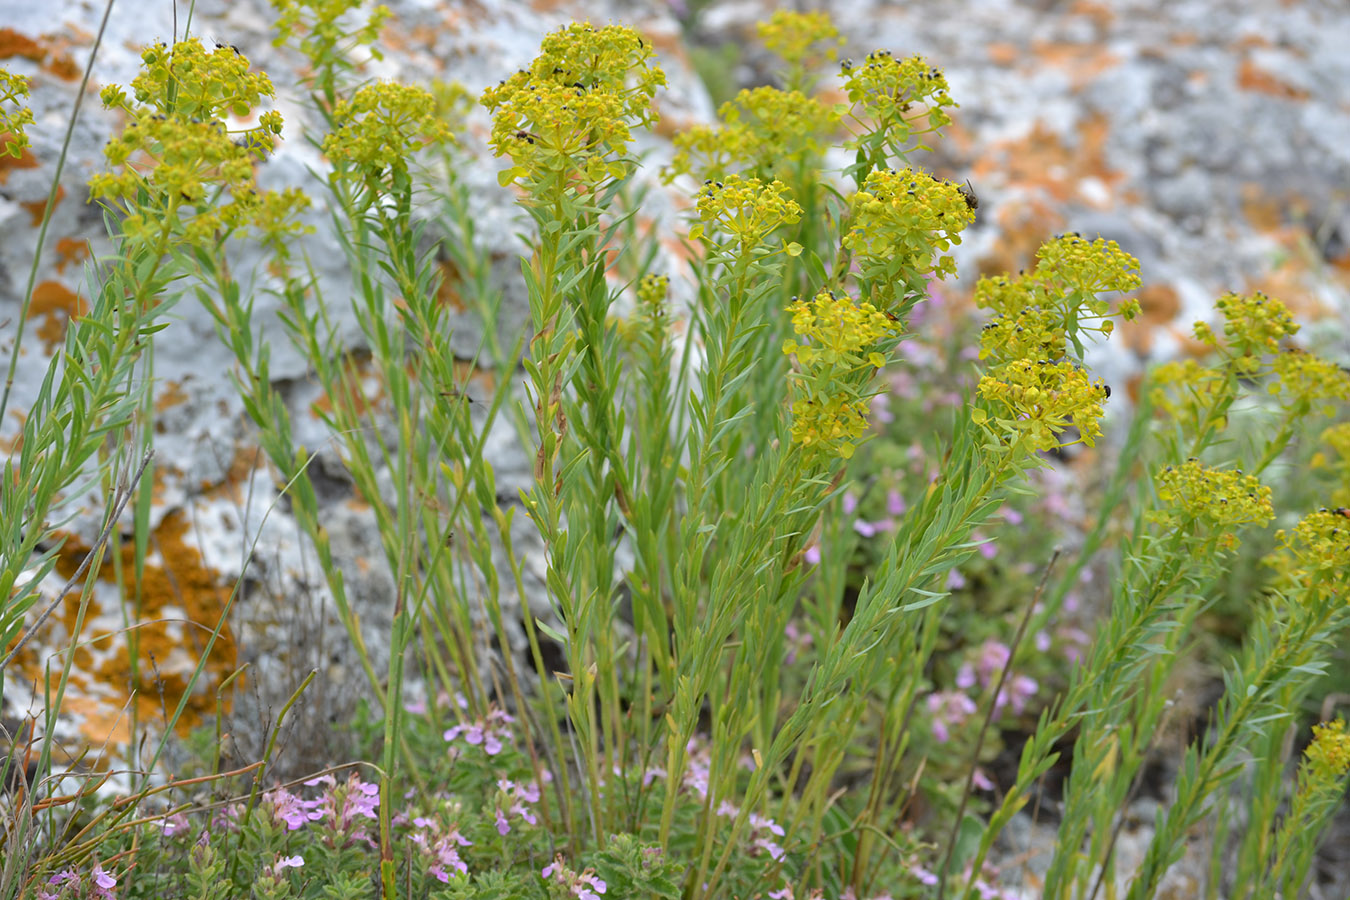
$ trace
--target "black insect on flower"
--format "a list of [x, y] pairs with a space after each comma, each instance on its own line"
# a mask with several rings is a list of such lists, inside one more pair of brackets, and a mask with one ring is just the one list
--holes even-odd
[[957, 189], [968, 207], [972, 210], [978, 209], [979, 205], [979, 200], [973, 187], [967, 178], [964, 184], [958, 185]]

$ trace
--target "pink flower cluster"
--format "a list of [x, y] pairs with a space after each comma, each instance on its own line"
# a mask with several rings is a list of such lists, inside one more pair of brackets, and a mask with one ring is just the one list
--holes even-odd
[[93, 900], [115, 900], [116, 895], [111, 891], [117, 884], [116, 878], [102, 868], [102, 864], [95, 864], [88, 879], [87, 892], [80, 889], [85, 880], [73, 869], [66, 869], [51, 876], [45, 885], [40, 886], [37, 891], [36, 900], [61, 900], [83, 896]]
[[443, 733], [443, 739], [451, 744], [459, 740], [472, 746], [481, 746], [487, 755], [494, 756], [502, 751], [511, 740], [512, 734], [508, 724], [515, 722], [514, 718], [503, 710], [491, 710], [484, 719], [451, 727]]
[[460, 834], [457, 825], [445, 829], [436, 820], [418, 816], [411, 821], [416, 830], [410, 838], [431, 861], [427, 871], [443, 883], [448, 883], [451, 877], [468, 874], [468, 867], [459, 855], [459, 847], [470, 846], [472, 842]]
[[575, 873], [566, 867], [563, 857], [559, 854], [552, 863], [542, 869], [541, 876], [546, 879], [551, 879], [567, 887], [578, 900], [600, 900], [600, 895], [606, 894], [607, 884], [589, 868], [580, 873]]
[[496, 826], [500, 835], [505, 836], [510, 830], [509, 817], [517, 817], [531, 825], [537, 824], [537, 819], [532, 809], [525, 804], [537, 804], [540, 799], [540, 791], [538, 785], [532, 781], [522, 785], [504, 778], [496, 781], [500, 792], [495, 813]]
[[308, 786], [324, 785], [326, 789], [317, 801], [307, 801], [313, 804], [311, 812], [318, 812], [317, 818], [306, 815], [309, 820], [320, 822], [349, 841], [363, 841], [373, 846], [374, 842], [367, 831], [365, 821], [378, 819], [379, 789], [377, 785], [363, 782], [353, 771], [344, 784], [339, 784], [331, 773], [303, 782]]

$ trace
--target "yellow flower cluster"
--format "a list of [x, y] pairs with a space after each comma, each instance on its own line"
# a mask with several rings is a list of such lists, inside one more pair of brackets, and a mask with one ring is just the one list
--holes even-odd
[[1305, 751], [1305, 758], [1316, 775], [1329, 780], [1339, 779], [1350, 772], [1350, 732], [1343, 717], [1331, 721], [1313, 726], [1313, 739]]
[[334, 129], [323, 141], [323, 151], [335, 164], [346, 162], [360, 169], [364, 177], [376, 177], [387, 168], [406, 170], [410, 156], [427, 144], [444, 142], [453, 139], [448, 125], [438, 113], [436, 98], [423, 88], [387, 82], [367, 85], [350, 98], [339, 101], [332, 113]]
[[851, 458], [857, 448], [855, 442], [867, 429], [867, 401], [843, 395], [836, 395], [820, 400], [805, 398], [795, 400], [792, 405], [792, 423], [791, 432], [793, 441], [806, 447], [833, 454], [845, 459]]
[[632, 29], [619, 26], [596, 27], [577, 22], [546, 35], [539, 55], [530, 66], [484, 92], [480, 102], [495, 114], [490, 142], [498, 156], [510, 156], [515, 165], [501, 175], [502, 184], [579, 172], [591, 184], [622, 176], [627, 170], [621, 158], [631, 140], [631, 125], [649, 125], [656, 117], [651, 105], [657, 89], [667, 82], [661, 69], [649, 63], [654, 50]]
[[1193, 459], [1177, 466], [1167, 465], [1156, 478], [1160, 508], [1151, 518], [1167, 527], [1177, 527], [1192, 522], [1221, 533], [1217, 544], [1225, 550], [1237, 547], [1238, 540], [1232, 529], [1249, 524], [1266, 525], [1274, 518], [1270, 488], [1261, 484], [1257, 477], [1245, 475], [1240, 471], [1224, 471], [1213, 469]]
[[1292, 559], [1294, 569], [1308, 573], [1318, 580], [1330, 580], [1334, 583], [1343, 583], [1350, 579], [1350, 510], [1322, 508], [1304, 517], [1290, 533], [1282, 530], [1276, 534], [1283, 553]]
[[1139, 286], [1138, 262], [1109, 240], [1090, 241], [1072, 233], [1047, 242], [1038, 252], [1038, 264], [1033, 271], [1013, 279], [1005, 276], [980, 279], [975, 290], [975, 303], [993, 314], [981, 333], [980, 358], [991, 360], [991, 369], [980, 381], [979, 392], [992, 409], [975, 411], [976, 424], [985, 424], [991, 414], [1004, 430], [1024, 433], [1037, 451], [1058, 447], [1059, 435], [1071, 425], [1079, 430], [1081, 440], [1090, 447], [1101, 432], [1099, 421], [1110, 389], [1100, 381], [1093, 382], [1068, 353], [1070, 346], [1082, 357], [1081, 332], [1111, 333], [1115, 314], [1128, 320], [1139, 314], [1138, 301], [1124, 300], [1113, 314], [1110, 302], [1096, 296], [1097, 292], [1131, 290]]
[[669, 277], [665, 275], [648, 274], [640, 280], [637, 290], [638, 303], [642, 308], [657, 309], [663, 305], [668, 293], [669, 283]]
[[[123, 210], [123, 230], [130, 238], [172, 234], [191, 243], [250, 224], [274, 238], [297, 229], [293, 215], [309, 203], [299, 190], [259, 193], [254, 186], [254, 162], [271, 149], [283, 126], [279, 112], [262, 113], [257, 127], [230, 133], [222, 119], [229, 114], [245, 115], [274, 89], [262, 73], [250, 73], [248, 60], [228, 46], [209, 51], [195, 38], [171, 46], [155, 45], [142, 53], [143, 71], [131, 82], [134, 104], [120, 86], [108, 86], [101, 94], [105, 107], [123, 109], [129, 120], [122, 133], [104, 148], [108, 162], [122, 171], [97, 173], [89, 181], [91, 196]], [[229, 192], [228, 203], [218, 194]], [[196, 212], [185, 218], [186, 207]]]
[[935, 131], [951, 122], [944, 108], [958, 105], [950, 97], [948, 85], [944, 75], [920, 56], [896, 60], [890, 51], [879, 50], [870, 53], [862, 64], [856, 65], [846, 59], [841, 67], [845, 93], [855, 106], [855, 115], [875, 120], [879, 130], [892, 142], [903, 143], [912, 132], [912, 124], [906, 116], [917, 103], [926, 109], [929, 131]]
[[834, 60], [844, 40], [826, 13], [820, 12], [801, 13], [787, 10], [777, 10], [767, 23], [757, 23], [757, 33], [767, 48], [793, 67], [808, 68], [825, 60]]
[[300, 37], [300, 50], [319, 68], [339, 61], [336, 57], [347, 56], [355, 46], [367, 46], [375, 59], [383, 58], [375, 45], [384, 24], [393, 15], [385, 5], [377, 5], [363, 26], [354, 30], [349, 27], [349, 19], [363, 6], [363, 0], [271, 0], [271, 4], [278, 12], [277, 35], [273, 42], [275, 46], [280, 46], [293, 37]]
[[[1285, 393], [1289, 405], [1301, 409], [1309, 409], [1316, 404], [1334, 400], [1350, 400], [1350, 375], [1340, 367], [1315, 355], [1291, 348], [1274, 356], [1270, 369], [1274, 379], [1268, 388], [1271, 394]], [[1334, 407], [1329, 405], [1323, 410], [1326, 415], [1334, 415]]]
[[1000, 360], [1039, 358], [1059, 359], [1066, 354], [1066, 341], [1063, 321], [1058, 312], [1038, 306], [1028, 306], [1011, 313], [997, 312], [982, 328], [980, 338], [981, 345], [979, 355], [981, 359], [994, 358]]
[[1337, 484], [1331, 493], [1331, 502], [1343, 506], [1350, 506], [1350, 422], [1343, 422], [1325, 429], [1318, 440], [1329, 447], [1333, 458], [1329, 460], [1327, 452], [1320, 450], [1313, 455], [1310, 465], [1314, 468], [1332, 468], [1337, 478]]
[[1081, 352], [1079, 333], [1096, 332], [1108, 337], [1114, 329], [1113, 315], [1129, 321], [1140, 313], [1138, 302], [1130, 298], [1119, 303], [1115, 314], [1109, 301], [1095, 296], [1100, 292], [1133, 290], [1139, 287], [1138, 262], [1114, 242], [1101, 239], [1089, 241], [1071, 233], [1045, 243], [1037, 253], [1038, 264], [1030, 274], [1015, 278], [1000, 276], [980, 279], [975, 290], [975, 304], [994, 313], [981, 334], [981, 357], [1002, 360], [1039, 356], [1060, 357], [1069, 341]]
[[697, 194], [696, 207], [701, 222], [690, 229], [690, 240], [701, 238], [707, 230], [726, 232], [735, 236], [743, 251], [761, 244], [767, 236], [782, 225], [793, 224], [800, 220], [802, 208], [786, 195], [788, 187], [776, 180], [766, 185], [757, 178], [744, 178], [732, 174], [723, 181], [707, 181]]
[[897, 276], [906, 277], [955, 274], [955, 262], [948, 256], [936, 257], [960, 242], [959, 232], [974, 221], [974, 213], [959, 191], [959, 186], [911, 169], [899, 170], [875, 170], [868, 175], [862, 189], [851, 198], [852, 224], [842, 243], [857, 257], [861, 278], [891, 281]]
[[1181, 361], [1171, 361], [1155, 367], [1150, 374], [1151, 385], [1150, 400], [1157, 411], [1189, 425], [1197, 424], [1206, 411], [1214, 407], [1226, 389], [1226, 380], [1222, 372], [1189, 359]]
[[[1138, 289], [1142, 282], [1138, 273], [1139, 263], [1134, 257], [1123, 251], [1115, 241], [1103, 239], [1088, 240], [1075, 233], [1069, 233], [1043, 244], [1037, 252], [1037, 275], [1041, 282], [1059, 284], [1068, 290], [1088, 295], [1115, 291], [1125, 293]], [[1105, 300], [1088, 305], [1097, 316], [1105, 316], [1108, 305]], [[1137, 302], [1134, 307], [1134, 314], [1138, 313]]]
[[841, 366], [851, 370], [862, 366], [881, 368], [887, 363], [884, 355], [874, 349], [879, 341], [897, 334], [900, 329], [899, 323], [869, 303], [856, 304], [849, 296], [840, 297], [832, 291], [821, 291], [809, 302], [797, 300], [787, 308], [791, 314], [794, 332], [811, 342], [804, 345], [790, 340], [783, 341], [783, 353], [796, 357], [802, 367]]
[[[1249, 296], [1228, 293], [1218, 299], [1215, 304], [1225, 320], [1224, 334], [1236, 355], [1247, 356], [1276, 351], [1281, 340], [1297, 333], [1301, 329], [1282, 302], [1259, 292]], [[1218, 350], [1218, 341], [1212, 330], [1203, 323], [1196, 323], [1195, 330], [1196, 338]]]
[[794, 332], [804, 341], [784, 340], [782, 350], [796, 361], [795, 383], [804, 396], [792, 404], [794, 442], [848, 459], [854, 453], [856, 441], [867, 429], [867, 399], [860, 390], [871, 381], [875, 369], [883, 368], [900, 330], [899, 322], [869, 303], [855, 303], [852, 297], [836, 295], [833, 291], [821, 291], [810, 302], [796, 299], [790, 307]]
[[[1004, 429], [1024, 434], [1033, 450], [1042, 451], [1059, 447], [1059, 435], [1071, 425], [1079, 430], [1080, 440], [1091, 447], [1101, 432], [1099, 420], [1103, 414], [1102, 404], [1110, 393], [1102, 381], [1093, 382], [1082, 368], [1072, 361], [1014, 359], [981, 378], [977, 388], [980, 396], [989, 401], [994, 418]], [[988, 412], [978, 408], [973, 415], [978, 425], [988, 421]]]
[[[27, 78], [0, 70], [0, 134], [4, 134], [4, 139], [0, 146], [0, 156], [7, 155], [18, 158], [29, 144], [29, 140], [25, 132], [26, 126], [33, 123], [33, 114], [31, 109], [22, 105], [22, 99], [30, 93]], [[14, 103], [20, 107], [12, 113], [5, 109], [5, 104]]]
[[704, 179], [721, 179], [734, 172], [750, 172], [767, 177], [782, 168], [822, 154], [840, 121], [840, 114], [836, 109], [798, 91], [783, 91], [769, 86], [741, 92], [719, 109], [720, 126], [696, 126], [674, 137], [675, 156], [663, 175], [667, 183], [682, 174], [691, 174]]

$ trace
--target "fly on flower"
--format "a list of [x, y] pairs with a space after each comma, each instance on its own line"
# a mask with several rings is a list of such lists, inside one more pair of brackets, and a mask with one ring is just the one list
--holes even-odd
[[978, 197], [969, 180], [967, 179], [964, 184], [957, 186], [957, 190], [961, 195], [968, 207], [972, 210], [978, 209], [979, 205]]

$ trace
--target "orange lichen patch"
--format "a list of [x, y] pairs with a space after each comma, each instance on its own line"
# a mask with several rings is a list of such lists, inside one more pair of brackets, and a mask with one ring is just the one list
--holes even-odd
[[[35, 227], [40, 226], [46, 212], [48, 198], [44, 197], [39, 200], [20, 202], [20, 206], [30, 213], [31, 225]], [[56, 208], [65, 196], [65, 190], [63, 186], [58, 185], [52, 208]]]
[[1251, 32], [1242, 36], [1232, 46], [1237, 49], [1264, 48], [1270, 47], [1271, 43], [1269, 39], [1263, 35], [1255, 32]]
[[255, 446], [236, 445], [222, 480], [214, 483], [206, 479], [201, 480], [200, 487], [205, 497], [212, 499], [227, 498], [237, 503], [242, 503], [245, 497], [243, 488], [249, 481], [257, 469], [262, 458], [261, 453]]
[[1115, 21], [1115, 13], [1109, 6], [1087, 0], [1077, 0], [1070, 8], [1069, 13], [1091, 19], [1097, 28], [1104, 29]]
[[1040, 198], [1028, 198], [1017, 202], [1002, 204], [997, 209], [996, 216], [998, 237], [990, 251], [978, 260], [979, 274], [986, 275], [1019, 271], [1032, 263], [1036, 251], [1048, 235], [1061, 232], [1065, 225], [1064, 218], [1051, 204]]
[[35, 40], [9, 27], [2, 27], [0, 31], [0, 59], [6, 59], [20, 57], [40, 64], [46, 55], [46, 50]]
[[[23, 446], [23, 427], [27, 420], [27, 412], [15, 409], [10, 409], [10, 416], [18, 425], [13, 438], [0, 437], [0, 450], [12, 455], [19, 453]], [[13, 473], [16, 479], [18, 475], [17, 470]]]
[[1038, 188], [1052, 199], [1061, 203], [1077, 198], [1085, 179], [1094, 178], [1103, 183], [1109, 192], [1123, 182], [1124, 176], [1107, 165], [1105, 153], [1110, 136], [1110, 123], [1105, 115], [1095, 114], [1083, 118], [1077, 129], [1077, 146], [1069, 146], [1057, 135], [1038, 122], [1031, 132], [1019, 138], [997, 144], [975, 164], [976, 175], [999, 172], [1011, 182], [1021, 186]]
[[467, 306], [462, 295], [458, 289], [458, 285], [462, 282], [462, 276], [456, 265], [451, 260], [445, 260], [437, 263], [437, 267], [442, 275], [437, 290], [437, 299], [442, 306], [446, 306], [458, 313], [466, 312]]
[[63, 272], [67, 266], [73, 263], [80, 263], [89, 257], [89, 245], [87, 240], [66, 237], [57, 241], [56, 248], [57, 258], [56, 267], [58, 272]]
[[62, 711], [73, 716], [80, 722], [80, 733], [94, 745], [124, 746], [131, 741], [129, 710], [113, 707], [101, 700], [74, 692], [68, 689], [67, 695], [63, 698]]
[[1250, 224], [1259, 231], [1272, 232], [1281, 229], [1285, 223], [1285, 219], [1283, 205], [1268, 193], [1262, 185], [1255, 183], [1247, 183], [1242, 186], [1240, 194], [1240, 208]]
[[1187, 339], [1173, 324], [1181, 309], [1180, 297], [1175, 289], [1168, 285], [1153, 283], [1142, 287], [1135, 295], [1141, 306], [1142, 314], [1133, 321], [1119, 323], [1113, 337], [1139, 357], [1146, 358], [1151, 354], [1153, 346], [1160, 329], [1172, 333], [1179, 343], [1185, 344]]
[[340, 402], [344, 408], [360, 418], [370, 414], [383, 398], [383, 391], [378, 388], [369, 393], [364, 383], [369, 375], [371, 367], [369, 353], [349, 353], [342, 364], [343, 376], [341, 386], [342, 397], [336, 398], [330, 394], [323, 395], [311, 405], [310, 414], [315, 418], [321, 418], [326, 414], [332, 413]]
[[1306, 100], [1309, 95], [1307, 91], [1285, 82], [1272, 73], [1259, 67], [1251, 59], [1245, 59], [1240, 66], [1238, 76], [1238, 84], [1241, 89], [1289, 100]]
[[36, 63], [43, 64], [43, 68], [64, 80], [74, 80], [80, 76], [79, 68], [66, 50], [69, 42], [64, 40], [59, 41], [47, 36], [37, 39], [29, 37], [11, 28], [0, 28], [0, 59], [20, 57]]
[[1172, 323], [1181, 311], [1180, 297], [1175, 289], [1168, 284], [1152, 283], [1141, 288], [1134, 295], [1141, 307], [1139, 321], [1156, 326]]
[[1046, 64], [1065, 71], [1074, 87], [1081, 88], [1101, 73], [1116, 67], [1122, 62], [1121, 57], [1098, 44], [1070, 44], [1046, 41], [1033, 42], [1031, 56], [1040, 64]]
[[[6, 184], [10, 170], [38, 168], [39, 162], [29, 146], [20, 151], [19, 157], [12, 156], [7, 153], [0, 154], [0, 185]], [[0, 146], [11, 142], [16, 138], [12, 132], [0, 131]]]
[[997, 65], [1004, 66], [1012, 66], [1022, 55], [1022, 50], [1019, 45], [1006, 42], [995, 42], [986, 46], [986, 51], [990, 61]]
[[45, 317], [35, 332], [42, 341], [49, 355], [64, 340], [67, 325], [72, 318], [87, 314], [89, 308], [83, 299], [57, 281], [43, 281], [34, 288], [29, 315]]
[[[177, 728], [182, 734], [199, 722], [201, 715], [215, 710], [214, 686], [234, 670], [237, 650], [228, 622], [222, 626], [199, 680], [189, 695], [189, 678], [223, 612], [230, 593], [217, 571], [205, 565], [199, 551], [184, 540], [191, 527], [182, 511], [171, 512], [151, 534], [150, 547], [159, 561], [146, 564], [138, 587], [136, 578], [134, 542], [126, 541], [117, 549], [121, 565], [121, 593], [129, 602], [140, 596], [139, 624], [130, 629], [102, 630], [87, 623], [78, 640], [90, 649], [91, 657], [83, 657], [93, 669], [85, 674], [121, 697], [130, 684], [136, 689], [137, 715], [144, 721], [161, 721], [163, 708], [174, 709], [186, 694], [188, 701]], [[60, 549], [56, 570], [60, 576], [70, 578], [91, 549], [72, 536]], [[60, 616], [68, 636], [74, 634], [79, 597], [69, 595]], [[109, 727], [112, 719], [81, 722], [85, 736], [94, 741], [106, 736], [95, 731]], [[117, 570], [106, 556], [97, 574], [100, 582], [117, 583]], [[103, 611], [91, 600], [89, 618]], [[132, 665], [131, 647], [135, 645], [137, 666]]]
[[168, 380], [155, 402], [156, 410], [162, 412], [188, 402], [190, 398], [182, 388], [180, 382]]
[[77, 80], [81, 77], [82, 73], [77, 63], [68, 53], [55, 54], [44, 68], [60, 79], [67, 81]]

